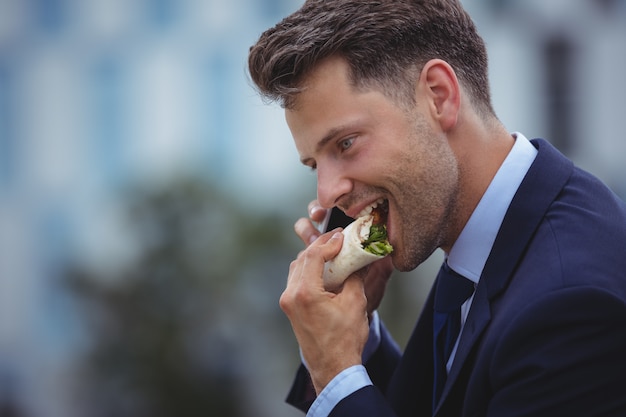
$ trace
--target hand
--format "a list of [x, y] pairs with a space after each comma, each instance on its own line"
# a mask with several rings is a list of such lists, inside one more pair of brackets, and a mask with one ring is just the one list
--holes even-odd
[[372, 313], [378, 308], [383, 298], [386, 288], [386, 286], [394, 269], [391, 258], [392, 257], [388, 256], [367, 266], [353, 275], [363, 276], [366, 299], [367, 297], [367, 306], [368, 318], [371, 318]]
[[325, 291], [322, 278], [324, 263], [335, 256], [341, 248], [344, 236], [338, 232], [331, 232], [322, 235], [300, 253], [290, 266], [287, 286], [280, 298], [280, 305], [290, 321], [311, 375], [313, 384], [318, 394], [338, 373], [351, 366], [361, 364], [361, 355], [369, 334], [369, 327], [367, 313], [367, 300], [365, 295], [363, 279], [354, 274], [347, 279], [341, 289], [335, 293]]
[[[373, 263], [359, 271], [354, 273], [363, 279], [365, 288], [365, 292], [367, 299], [367, 306], [368, 318], [378, 308], [383, 298], [387, 283], [394, 269], [390, 255], [381, 260]], [[301, 218], [295, 224], [294, 228], [296, 233], [307, 246], [316, 240], [321, 234], [313, 223], [320, 223], [325, 217], [327, 210], [321, 207], [317, 200], [313, 200], [308, 207], [310, 218]]]

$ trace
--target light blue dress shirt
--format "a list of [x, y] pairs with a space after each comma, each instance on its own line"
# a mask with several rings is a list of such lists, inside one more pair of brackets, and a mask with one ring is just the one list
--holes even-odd
[[[536, 156], [537, 151], [522, 133], [512, 134], [516, 140], [514, 146], [496, 174], [446, 258], [449, 266], [454, 270], [477, 284], [507, 210], [515, 194]], [[356, 391], [373, 383], [363, 365], [356, 365], [346, 369], [340, 373], [325, 387], [309, 409], [306, 417], [327, 417], [335, 406], [344, 398]], [[376, 311], [370, 324], [370, 335], [363, 354], [364, 363], [374, 353], [380, 342], [380, 327], [379, 318]], [[462, 327], [467, 317], [473, 300], [473, 296], [462, 305]], [[458, 338], [447, 365], [448, 372], [454, 359], [458, 343]]]

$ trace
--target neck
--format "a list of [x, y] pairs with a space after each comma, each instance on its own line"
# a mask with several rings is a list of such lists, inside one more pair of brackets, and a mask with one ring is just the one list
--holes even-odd
[[459, 235], [505, 159], [513, 146], [514, 140], [506, 129], [495, 117], [487, 122], [473, 113], [471, 118], [465, 118], [461, 120], [450, 134], [450, 145], [457, 158], [459, 169], [459, 191], [451, 226], [442, 248], [447, 254]]

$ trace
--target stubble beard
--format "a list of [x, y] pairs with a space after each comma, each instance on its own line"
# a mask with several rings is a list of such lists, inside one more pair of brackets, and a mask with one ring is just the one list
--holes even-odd
[[419, 172], [416, 176], [405, 176], [399, 188], [404, 191], [398, 198], [398, 217], [400, 221], [399, 229], [401, 236], [400, 248], [392, 254], [394, 266], [401, 271], [409, 271], [414, 269], [431, 256], [435, 250], [445, 244], [453, 224], [459, 191], [459, 170], [457, 161], [445, 137], [438, 137], [422, 123], [417, 123], [416, 140], [423, 144], [417, 154], [423, 156], [408, 163], [409, 172]]

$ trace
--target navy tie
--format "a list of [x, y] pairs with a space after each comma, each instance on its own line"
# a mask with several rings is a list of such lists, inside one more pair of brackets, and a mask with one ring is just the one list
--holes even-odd
[[474, 290], [474, 283], [455, 272], [444, 262], [437, 277], [434, 304], [433, 332], [434, 342], [434, 364], [433, 411], [440, 398], [447, 375], [446, 365], [460, 332], [461, 326], [461, 305], [470, 297]]

